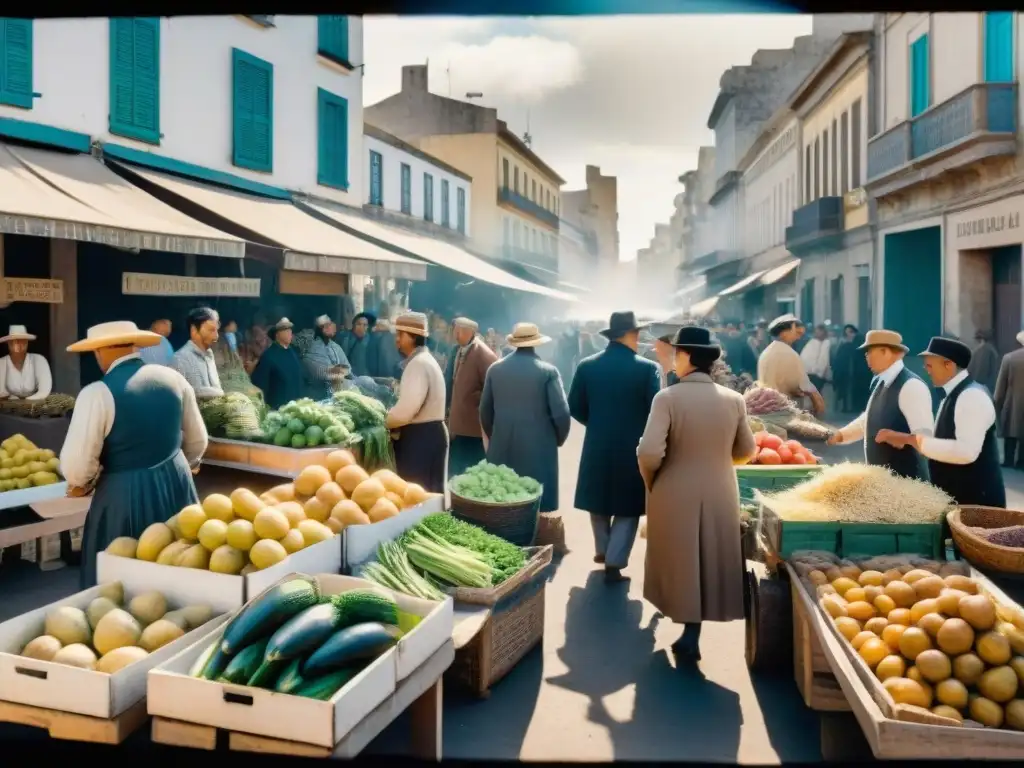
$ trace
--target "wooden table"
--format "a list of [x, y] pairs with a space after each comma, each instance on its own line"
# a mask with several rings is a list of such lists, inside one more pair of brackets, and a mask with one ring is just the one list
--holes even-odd
[[[61, 534], [61, 556], [63, 560], [70, 557], [71, 543], [70, 532], [84, 526], [91, 499], [85, 498], [67, 498], [14, 509], [0, 510], [0, 552], [17, 547], [20, 551], [21, 544], [36, 541], [36, 563], [43, 567], [43, 539], [56, 534]], [[61, 509], [59, 514], [54, 513], [54, 509]]]

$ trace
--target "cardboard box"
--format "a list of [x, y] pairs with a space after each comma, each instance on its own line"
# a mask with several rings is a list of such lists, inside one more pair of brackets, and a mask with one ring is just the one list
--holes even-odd
[[[91, 601], [100, 595], [100, 587], [94, 587], [0, 624], [0, 700], [105, 719], [111, 719], [126, 711], [146, 696], [147, 674], [151, 668], [170, 659], [193, 644], [201, 641], [225, 622], [228, 615], [222, 613], [203, 626], [189, 632], [143, 659], [111, 675], [61, 664], [30, 659], [18, 655], [28, 642], [44, 633], [46, 613], [60, 606], [73, 606], [85, 610]], [[125, 584], [125, 603], [137, 594], [155, 589], [164, 593], [172, 610], [209, 601], [200, 600], [179, 600], [175, 592], [163, 590], [155, 584], [143, 580]]]
[[347, 527], [343, 531], [344, 571], [350, 572], [352, 568], [375, 559], [378, 546], [382, 541], [392, 541], [417, 524], [428, 515], [443, 511], [444, 507], [444, 497], [439, 495], [431, 497], [419, 505], [403, 510], [399, 515], [371, 525], [359, 525]]
[[211, 642], [222, 636], [224, 626], [150, 671], [148, 684], [147, 705], [149, 715], [332, 748], [394, 692], [398, 683], [420, 666], [451, 638], [453, 622], [453, 604], [450, 599], [437, 603], [397, 594], [361, 579], [333, 574], [315, 576], [324, 594], [338, 594], [355, 588], [372, 588], [394, 597], [401, 610], [423, 617], [419, 624], [342, 688], [327, 702], [260, 689], [188, 677], [189, 669]]

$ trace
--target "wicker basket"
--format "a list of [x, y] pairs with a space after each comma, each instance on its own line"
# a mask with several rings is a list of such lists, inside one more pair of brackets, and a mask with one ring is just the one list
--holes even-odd
[[1024, 512], [998, 508], [975, 506], [963, 506], [953, 510], [946, 516], [954, 543], [963, 557], [979, 568], [1014, 574], [1024, 574], [1024, 548], [1016, 548], [1003, 546], [992, 543], [974, 533], [970, 528], [999, 528], [1017, 525], [1024, 525]]
[[563, 556], [569, 552], [566, 541], [564, 521], [559, 513], [545, 513], [541, 512], [539, 516], [535, 542], [537, 546], [551, 545], [556, 554]]
[[519, 546], [531, 546], [535, 540], [539, 519], [539, 509], [543, 488], [537, 497], [531, 501], [505, 504], [482, 502], [468, 499], [450, 490], [452, 514], [457, 518], [479, 526], [489, 532]]
[[47, 417], [64, 417], [74, 409], [75, 399], [69, 395], [53, 394], [41, 400], [10, 399], [0, 400], [0, 412], [16, 416], [36, 418]]
[[453, 587], [447, 590], [455, 602], [493, 607], [501, 604], [525, 585], [540, 577], [545, 578], [552, 560], [552, 546], [539, 546], [524, 548], [527, 560], [522, 569], [498, 586], [487, 588]]

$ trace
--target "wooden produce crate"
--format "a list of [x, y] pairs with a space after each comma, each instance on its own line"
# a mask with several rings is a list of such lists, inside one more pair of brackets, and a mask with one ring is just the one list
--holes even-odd
[[296, 477], [304, 467], [318, 463], [324, 463], [328, 454], [343, 447], [335, 445], [301, 449], [287, 448], [271, 445], [219, 438], [210, 438], [207, 451], [203, 459], [204, 463], [238, 470], [291, 478]]
[[797, 686], [807, 707], [813, 710], [831, 712], [850, 711], [850, 707], [843, 692], [830, 667], [822, 645], [808, 621], [806, 606], [797, 594], [797, 590], [801, 589], [796, 578], [791, 578], [793, 617], [793, 637], [794, 669]]
[[43, 729], [47, 731], [51, 738], [57, 739], [115, 745], [120, 744], [149, 721], [145, 698], [124, 712], [111, 718], [94, 717], [47, 708], [31, 706], [0, 700], [0, 722]]

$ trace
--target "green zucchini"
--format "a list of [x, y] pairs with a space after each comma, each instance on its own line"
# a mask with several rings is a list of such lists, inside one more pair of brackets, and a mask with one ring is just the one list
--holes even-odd
[[355, 676], [361, 669], [357, 667], [347, 667], [326, 674], [306, 682], [293, 693], [296, 695], [324, 701], [328, 700]]
[[299, 577], [277, 585], [247, 604], [228, 624], [224, 632], [221, 643], [221, 649], [224, 653], [232, 655], [257, 640], [271, 635], [288, 619], [319, 601], [319, 588], [310, 577]]
[[262, 661], [268, 640], [264, 639], [244, 648], [230, 661], [219, 679], [225, 682], [244, 685], [252, 678]]
[[360, 660], [373, 659], [393, 645], [402, 634], [398, 627], [385, 625], [375, 622], [367, 622], [348, 627], [335, 633], [320, 646], [306, 661], [302, 668], [303, 677], [312, 679]]
[[308, 682], [301, 676], [301, 667], [304, 660], [300, 657], [296, 657], [290, 661], [278, 678], [275, 685], [274, 690], [281, 693], [293, 693]]
[[292, 617], [271, 636], [266, 648], [266, 660], [291, 659], [316, 649], [336, 631], [342, 627], [343, 611], [332, 602], [315, 605]]
[[204, 679], [211, 680], [216, 680], [224, 671], [232, 658], [232, 654], [226, 653], [219, 644], [212, 655], [211, 655], [200, 676]]
[[341, 611], [343, 626], [350, 626], [366, 622], [377, 622], [387, 625], [397, 625], [399, 616], [398, 607], [394, 600], [371, 589], [354, 589], [331, 597], [332, 603]]
[[246, 683], [248, 686], [267, 689], [274, 689], [276, 681], [285, 668], [289, 664], [288, 660], [267, 661], [265, 658]]
[[219, 641], [212, 641], [207, 647], [197, 658], [193, 664], [189, 672], [189, 677], [199, 678], [204, 676], [203, 673], [205, 669], [214, 655], [219, 649]]

